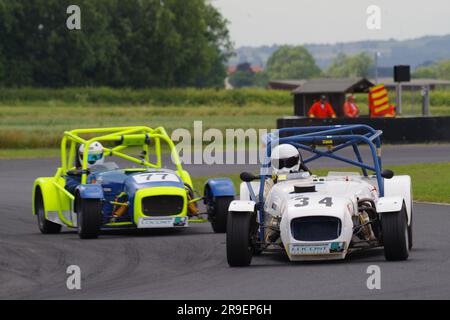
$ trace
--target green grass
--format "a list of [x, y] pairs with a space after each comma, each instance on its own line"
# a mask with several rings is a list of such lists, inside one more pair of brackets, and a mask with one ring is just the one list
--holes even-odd
[[279, 106], [257, 105], [242, 107], [228, 105], [216, 106], [192, 106], [188, 107], [170, 106], [140, 106], [124, 105], [120, 106], [94, 105], [88, 106], [46, 103], [40, 104], [34, 104], [26, 106], [0, 105], [0, 149], [37, 148], [53, 148], [58, 147], [62, 134], [65, 130], [80, 128], [97, 127], [146, 125], [152, 127], [164, 126], [169, 133], [178, 128], [185, 128], [192, 131], [194, 121], [201, 120], [203, 124], [203, 130], [210, 128], [216, 128], [223, 130], [230, 128], [242, 128], [271, 129], [275, 127], [276, 118], [292, 113], [292, 106]]
[[[450, 203], [450, 162], [446, 163], [416, 164], [397, 166], [385, 166], [394, 171], [396, 175], [410, 175], [412, 180], [414, 200], [441, 203]], [[330, 171], [355, 171], [354, 168], [324, 168], [319, 170], [315, 170], [313, 173], [317, 175], [325, 175]], [[193, 180], [194, 186], [196, 190], [203, 190], [203, 184], [208, 178], [219, 177], [217, 176], [212, 176], [208, 177], [194, 177]], [[236, 187], [236, 190], [239, 190], [240, 179], [239, 178], [239, 174], [232, 174], [230, 175], [221, 175], [221, 177], [227, 176], [232, 180]]]
[[242, 106], [254, 104], [277, 105], [290, 105], [292, 100], [289, 92], [283, 91], [271, 91], [256, 88], [248, 89], [231, 90], [182, 88], [170, 88], [129, 89], [125, 88], [121, 89], [115, 89], [103, 87], [95, 88], [73, 88], [55, 89], [33, 88], [3, 88], [0, 91], [0, 104], [13, 104], [18, 105], [51, 101], [56, 101], [69, 104], [79, 104], [86, 105], [90, 104], [117, 105], [154, 105], [158, 106], [175, 105], [179, 106], [206, 105], [220, 105], [225, 104], [229, 105]]
[[54, 158], [60, 156], [60, 150], [56, 148], [52, 149], [38, 148], [40, 149], [0, 149], [0, 159], [19, 159], [40, 158]]
[[[222, 90], [204, 89], [150, 89], [142, 90], [95, 88], [49, 89], [4, 89], [0, 90], [0, 147], [4, 158], [9, 152], [3, 149], [49, 149], [58, 147], [63, 131], [84, 127], [126, 126], [131, 125], [164, 126], [169, 133], [178, 128], [192, 130], [194, 121], [203, 120], [203, 129], [216, 128], [223, 130], [230, 128], [240, 128], [271, 129], [275, 128], [277, 118], [293, 114], [292, 96], [286, 91], [265, 90], [261, 89]], [[431, 111], [432, 115], [450, 115], [450, 96], [447, 92], [435, 91], [431, 97], [436, 96], [436, 103], [449, 103], [447, 104], [432, 104]], [[420, 112], [419, 97], [411, 97], [415, 95], [406, 92], [404, 110], [406, 115]], [[367, 94], [357, 95], [357, 101], [363, 114], [367, 114]]]

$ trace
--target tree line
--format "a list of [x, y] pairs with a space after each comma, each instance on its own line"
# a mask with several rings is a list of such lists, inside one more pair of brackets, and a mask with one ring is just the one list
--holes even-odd
[[431, 64], [427, 66], [422, 66], [417, 68], [413, 75], [414, 78], [426, 78], [433, 79], [450, 80], [450, 60], [443, 60]]
[[265, 71], [257, 74], [250, 74], [243, 72], [237, 72], [230, 77], [230, 83], [238, 87], [243, 86], [264, 86], [268, 84], [269, 79], [308, 79], [320, 77], [347, 78], [345, 77], [368, 77], [374, 66], [373, 58], [368, 54], [364, 52], [351, 56], [342, 53], [338, 54], [329, 67], [325, 70], [320, 69], [311, 53], [303, 46], [280, 46], [270, 57], [267, 62], [267, 66]]
[[67, 8], [73, 3], [69, 0], [0, 0], [0, 86], [13, 87], [29, 86], [48, 87], [91, 86], [134, 87], [207, 87], [222, 86], [226, 75], [225, 64], [230, 55], [232, 48], [227, 27], [227, 22], [216, 9], [205, 0], [191, 0], [187, 1], [173, 0], [77, 0], [81, 15], [81, 30], [69, 30], [65, 24], [68, 17]]
[[[266, 70], [259, 73], [252, 73], [239, 70], [230, 77], [230, 83], [236, 87], [266, 87], [270, 79], [276, 80], [285, 79], [308, 79], [321, 77], [328, 78], [338, 78], [363, 77], [367, 78], [374, 75], [375, 71], [375, 65], [372, 56], [364, 51], [354, 55], [347, 55], [341, 52], [332, 61], [329, 67], [324, 70], [320, 69], [311, 53], [304, 46], [280, 46], [270, 57], [267, 62]], [[424, 78], [450, 80], [450, 60], [443, 60], [424, 66], [418, 67], [412, 74], [412, 78]]]

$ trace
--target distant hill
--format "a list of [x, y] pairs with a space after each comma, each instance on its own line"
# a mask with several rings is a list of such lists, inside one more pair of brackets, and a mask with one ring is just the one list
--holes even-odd
[[[312, 54], [316, 60], [317, 64], [323, 69], [329, 66], [334, 57], [341, 52], [351, 55], [364, 51], [373, 54], [377, 51], [381, 53], [379, 60], [379, 68], [390, 69], [393, 65], [400, 64], [410, 64], [413, 70], [417, 67], [423, 65], [428, 65], [434, 62], [445, 59], [450, 59], [450, 34], [443, 36], [427, 36], [415, 39], [399, 41], [393, 39], [381, 41], [364, 41], [330, 44], [306, 44], [305, 46]], [[265, 66], [268, 59], [275, 50], [279, 49], [277, 44], [272, 46], [248, 47], [241, 47], [236, 50], [236, 56], [229, 60], [229, 65], [235, 65], [242, 62], [249, 62], [253, 65]]]

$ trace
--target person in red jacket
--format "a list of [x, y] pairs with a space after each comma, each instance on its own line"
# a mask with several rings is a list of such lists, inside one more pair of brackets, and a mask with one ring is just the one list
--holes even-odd
[[347, 98], [347, 100], [344, 105], [343, 110], [344, 116], [350, 118], [357, 118], [359, 115], [359, 109], [354, 100], [354, 99], [353, 95], [349, 95]]
[[310, 109], [307, 115], [311, 118], [336, 118], [336, 114], [332, 107], [327, 101], [325, 96], [324, 95], [322, 95], [320, 101], [315, 102]]

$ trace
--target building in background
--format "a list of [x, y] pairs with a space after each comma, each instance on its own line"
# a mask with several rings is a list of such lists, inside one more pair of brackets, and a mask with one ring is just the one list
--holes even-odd
[[301, 86], [292, 91], [294, 98], [294, 114], [297, 116], [306, 116], [310, 107], [323, 95], [326, 95], [327, 99], [334, 109], [338, 117], [343, 117], [343, 108], [347, 94], [364, 93], [368, 93], [370, 88], [374, 86], [374, 83], [364, 78], [357, 78], [339, 79], [325, 78], [323, 79], [314, 79], [307, 81]]

